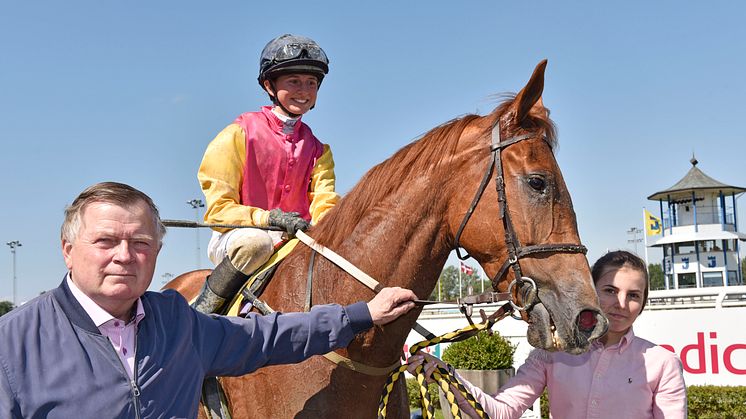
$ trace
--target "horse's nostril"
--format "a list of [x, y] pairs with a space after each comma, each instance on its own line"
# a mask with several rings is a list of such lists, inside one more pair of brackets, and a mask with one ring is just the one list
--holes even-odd
[[597, 317], [595, 312], [591, 310], [583, 310], [578, 316], [577, 323], [578, 327], [581, 332], [588, 333], [592, 332], [596, 326], [597, 322]]

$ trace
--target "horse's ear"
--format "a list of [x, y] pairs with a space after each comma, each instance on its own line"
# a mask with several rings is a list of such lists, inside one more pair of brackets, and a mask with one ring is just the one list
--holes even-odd
[[523, 121], [533, 107], [537, 104], [543, 106], [541, 99], [544, 86], [544, 74], [548, 60], [543, 59], [536, 67], [530, 79], [527, 84], [518, 94], [513, 102], [516, 109], [516, 118], [518, 122]]

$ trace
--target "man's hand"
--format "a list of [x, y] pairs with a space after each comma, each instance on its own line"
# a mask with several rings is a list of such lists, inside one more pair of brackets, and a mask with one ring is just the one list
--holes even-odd
[[295, 234], [295, 232], [299, 230], [303, 231], [307, 230], [310, 226], [309, 222], [302, 218], [298, 212], [285, 212], [279, 209], [272, 209], [269, 213], [268, 223], [271, 226], [279, 227], [285, 229], [288, 234]]
[[411, 310], [415, 305], [413, 301], [418, 297], [410, 290], [398, 287], [392, 287], [390, 288], [383, 288], [371, 301], [367, 303], [374, 325], [383, 325], [392, 321]]

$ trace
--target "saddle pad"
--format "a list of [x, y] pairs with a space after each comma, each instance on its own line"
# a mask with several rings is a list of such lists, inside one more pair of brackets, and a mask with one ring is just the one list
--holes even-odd
[[[299, 240], [294, 238], [285, 243], [277, 250], [273, 254], [266, 262], [251, 275], [241, 289], [251, 286], [260, 276], [283, 260], [295, 247], [299, 242]], [[238, 316], [242, 303], [242, 296], [239, 291], [230, 302], [230, 308], [227, 313], [228, 316]]]

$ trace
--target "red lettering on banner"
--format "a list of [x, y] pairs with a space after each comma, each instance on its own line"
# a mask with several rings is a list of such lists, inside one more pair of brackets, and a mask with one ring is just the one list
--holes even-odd
[[[717, 346], [716, 344], [712, 344], [711, 346], [710, 344], [711, 352], [711, 357], [712, 373], [714, 374], [718, 374], [719, 372]], [[709, 335], [711, 339], [715, 339], [717, 336], [717, 332], [712, 332], [711, 331]]]
[[727, 370], [733, 374], [737, 374], [746, 375], [746, 368], [743, 369], [734, 367], [732, 364], [732, 352], [736, 350], [746, 350], [746, 344], [735, 344], [727, 347], [723, 355], [724, 364]]
[[[690, 373], [697, 374], [701, 374], [706, 372], [705, 357], [704, 353], [705, 349], [704, 342], [704, 334], [701, 332], [697, 332], [697, 344], [692, 344], [684, 346], [681, 351], [680, 356], [684, 370]], [[699, 366], [696, 368], [691, 367], [688, 360], [688, 353], [692, 350], [696, 350], [698, 355]]]
[[[696, 332], [696, 343], [683, 346], [679, 354], [684, 371], [691, 374], [704, 374], [708, 373], [708, 366], [710, 369], [709, 373], [714, 374], [719, 374], [720, 359], [720, 353], [716, 340], [718, 336], [717, 332], [708, 332], [708, 336], [711, 340], [708, 345], [705, 344], [705, 332]], [[739, 375], [746, 375], [746, 365], [733, 365], [733, 359], [734, 352], [739, 350], [746, 351], [746, 344], [742, 343], [737, 343], [725, 347], [722, 353], [722, 362], [724, 367], [729, 373]], [[672, 345], [666, 344], [658, 345], [674, 353], [678, 353]], [[706, 361], [708, 348], [709, 348], [709, 366]], [[696, 361], [692, 358], [696, 356]]]
[[671, 352], [676, 353], [676, 352], [673, 346], [665, 344], [658, 345], [665, 349], [669, 350]]

